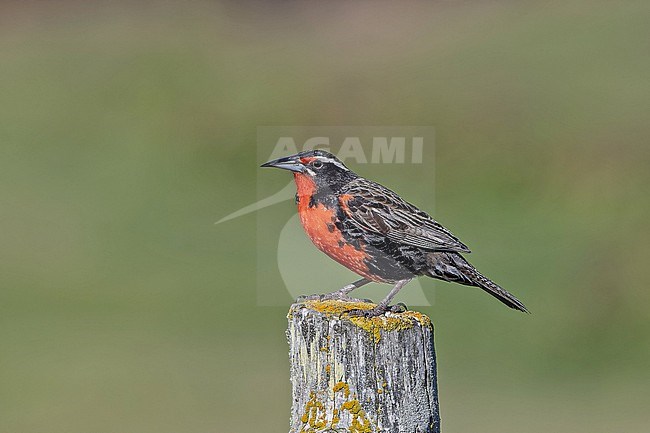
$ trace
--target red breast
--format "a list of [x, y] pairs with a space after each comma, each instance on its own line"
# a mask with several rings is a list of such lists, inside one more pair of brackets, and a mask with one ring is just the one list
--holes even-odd
[[298, 211], [301, 223], [306, 233], [317, 248], [342, 265], [362, 276], [371, 280], [377, 280], [370, 273], [364, 260], [367, 256], [362, 245], [360, 249], [357, 249], [346, 241], [342, 233], [335, 225], [337, 217], [336, 208], [328, 208], [323, 203], [313, 202], [312, 197], [317, 191], [317, 187], [311, 177], [301, 173], [294, 173], [294, 179], [297, 187], [298, 203]]

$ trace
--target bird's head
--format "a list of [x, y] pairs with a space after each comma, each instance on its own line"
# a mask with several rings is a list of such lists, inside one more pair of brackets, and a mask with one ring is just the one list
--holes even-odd
[[318, 149], [301, 152], [297, 154], [267, 162], [261, 165], [261, 167], [272, 167], [284, 169], [293, 172], [296, 182], [300, 186], [300, 182], [313, 183], [315, 189], [319, 190], [323, 188], [334, 189], [340, 184], [344, 184], [357, 177], [354, 173], [345, 166], [342, 162], [329, 152]]

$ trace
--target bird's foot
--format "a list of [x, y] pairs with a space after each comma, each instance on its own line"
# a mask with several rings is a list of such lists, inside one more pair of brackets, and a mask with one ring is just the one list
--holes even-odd
[[408, 308], [406, 304], [400, 302], [394, 305], [388, 307], [390, 312], [395, 313], [402, 313], [408, 311]]
[[319, 294], [315, 294], [311, 295], [300, 295], [296, 298], [295, 303], [300, 303], [308, 301], [318, 301], [322, 300], [323, 295]]
[[406, 305], [402, 303], [398, 303], [398, 304], [390, 306], [379, 304], [375, 308], [367, 310], [359, 309], [354, 309], [349, 311], [348, 314], [353, 317], [363, 317], [368, 318], [377, 317], [383, 315], [387, 312], [396, 313], [402, 313], [408, 310], [407, 309]]
[[323, 294], [305, 295], [301, 295], [297, 297], [296, 302], [300, 303], [307, 301], [319, 301], [336, 300], [345, 302], [360, 303], [372, 303], [372, 300], [368, 299], [362, 299], [350, 297], [347, 293], [340, 291], [336, 291], [329, 293]]

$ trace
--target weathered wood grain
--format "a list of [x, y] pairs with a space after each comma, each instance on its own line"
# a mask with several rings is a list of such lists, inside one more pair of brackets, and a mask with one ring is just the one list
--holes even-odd
[[289, 322], [287, 336], [290, 347], [291, 377], [293, 393], [290, 433], [340, 432], [357, 433], [381, 432], [398, 433], [427, 433], [440, 431], [440, 423], [437, 392], [433, 327], [428, 317], [416, 312], [408, 312], [371, 318], [349, 317], [346, 312], [353, 308], [370, 309], [374, 304], [351, 303], [336, 301], [309, 301], [292, 305], [288, 316]]

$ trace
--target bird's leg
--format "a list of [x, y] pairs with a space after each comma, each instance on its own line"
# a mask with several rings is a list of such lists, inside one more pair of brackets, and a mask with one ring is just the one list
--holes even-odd
[[349, 284], [338, 290], [324, 295], [326, 299], [353, 299], [349, 298], [348, 294], [354, 290], [359, 288], [371, 282], [372, 281], [365, 278], [361, 279]]
[[350, 312], [351, 315], [358, 316], [373, 317], [381, 315], [388, 311], [395, 312], [403, 312], [405, 308], [402, 303], [394, 306], [389, 306], [390, 302], [393, 298], [406, 284], [413, 279], [405, 279], [397, 282], [387, 295], [376, 307], [371, 310], [354, 310]]
[[306, 296], [302, 296], [298, 297], [297, 301], [302, 302], [308, 300], [316, 300], [320, 301], [327, 300], [338, 300], [352, 302], [366, 302], [366, 300], [361, 300], [349, 297], [348, 294], [354, 290], [363, 286], [373, 281], [364, 278], [356, 281], [345, 286], [339, 290], [324, 294], [319, 294]]

